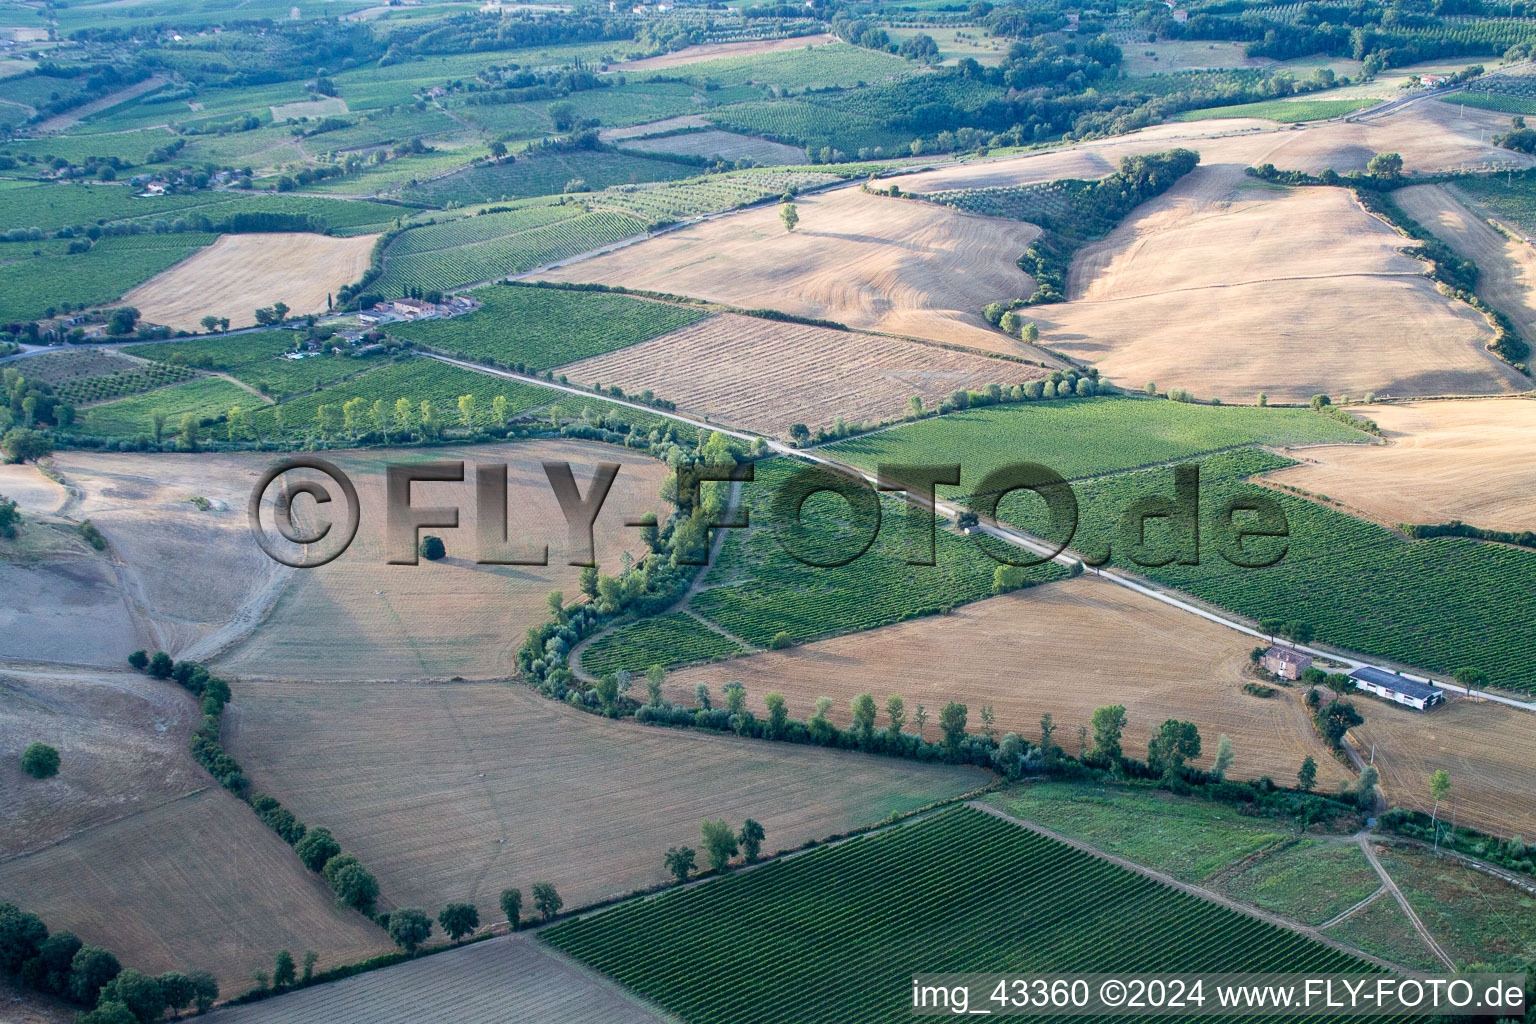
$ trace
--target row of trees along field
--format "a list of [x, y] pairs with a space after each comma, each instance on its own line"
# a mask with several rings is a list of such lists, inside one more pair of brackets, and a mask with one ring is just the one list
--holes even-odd
[[76, 1016], [77, 1024], [149, 1024], [162, 1018], [167, 1011], [178, 1012], [193, 1006], [200, 1014], [210, 1008], [218, 997], [218, 985], [212, 975], [203, 971], [165, 973], [155, 976], [122, 966], [116, 956], [104, 948], [87, 944], [68, 931], [51, 932], [39, 917], [8, 903], [0, 904], [0, 972], [21, 986], [76, 1004], [87, 1011]]

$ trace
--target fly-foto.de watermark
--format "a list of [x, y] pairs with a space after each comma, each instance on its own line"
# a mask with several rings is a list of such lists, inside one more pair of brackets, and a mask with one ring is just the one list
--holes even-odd
[[[880, 492], [900, 492], [907, 498], [904, 525], [907, 565], [936, 565], [937, 488], [961, 483], [960, 464], [881, 464], [874, 480], [821, 465], [808, 465], [775, 482], [764, 503], [768, 529], [784, 553], [805, 565], [826, 568], [848, 565], [864, 555], [880, 535], [886, 517]], [[476, 563], [488, 565], [549, 565], [550, 522], [530, 522], [510, 514], [507, 464], [446, 460], [386, 464], [383, 508], [385, 564], [416, 565], [422, 530], [459, 528], [467, 511], [476, 537]], [[1231, 565], [1258, 569], [1278, 563], [1288, 551], [1289, 524], [1278, 499], [1257, 491], [1229, 497], [1202, 515], [1198, 465], [1174, 466], [1172, 493], [1140, 495], [1119, 512], [1116, 540], [1082, 556], [1086, 565], [1104, 565], [1114, 551], [1141, 568], [1200, 564], [1202, 545], [1208, 543]], [[331, 462], [312, 456], [292, 456], [267, 469], [252, 492], [247, 511], [253, 537], [268, 557], [295, 568], [315, 568], [340, 557], [356, 537], [363, 513], [358, 492], [349, 476]], [[1072, 485], [1048, 466], [1021, 462], [991, 470], [965, 502], [976, 519], [977, 545], [999, 564], [1027, 567], [1050, 561], [1066, 550], [1077, 533], [1080, 507]], [[584, 491], [570, 462], [546, 460], [541, 466], [564, 522], [570, 565], [595, 566], [594, 527], [622, 467], [618, 463], [596, 462]], [[755, 463], [699, 465], [677, 468], [671, 491], [684, 508], [697, 508], [704, 483], [755, 482]], [[995, 524], [1003, 499], [1027, 492], [1040, 500], [1046, 520], [1025, 544], [1016, 532]], [[468, 508], [433, 502], [430, 485], [471, 481], [475, 498]], [[708, 531], [749, 527], [751, 513], [746, 508], [705, 524]], [[822, 493], [838, 496], [847, 510], [828, 519], [825, 503], [807, 517], [806, 504]], [[679, 555], [679, 564], [704, 565], [708, 558]], [[625, 522], [625, 527], [655, 528], [652, 518]], [[1154, 540], [1150, 524], [1164, 525]]]

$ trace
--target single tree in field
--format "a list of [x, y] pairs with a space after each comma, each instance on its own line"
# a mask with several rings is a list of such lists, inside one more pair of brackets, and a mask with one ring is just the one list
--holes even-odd
[[1061, 751], [1059, 746], [1055, 742], [1053, 737], [1056, 727], [1052, 713], [1044, 713], [1040, 719], [1041, 739], [1039, 744], [1043, 760], [1047, 766], [1054, 764]]
[[386, 435], [389, 428], [389, 415], [388, 408], [382, 399], [375, 399], [370, 408], [370, 418], [374, 428], [380, 435]]
[[508, 418], [508, 401], [505, 395], [497, 394], [492, 400], [492, 419], [494, 424], [498, 426], [505, 426]]
[[768, 715], [768, 732], [770, 738], [775, 739], [782, 737], [786, 727], [788, 718], [787, 711], [787, 702], [783, 693], [778, 691], [770, 691], [763, 696]]
[[314, 970], [318, 960], [318, 953], [313, 950], [306, 950], [303, 956], [301, 981], [307, 985], [313, 978]]
[[430, 935], [433, 923], [422, 910], [414, 908], [400, 908], [391, 913], [389, 917], [388, 933], [392, 941], [401, 949], [413, 956]]
[[1486, 686], [1488, 682], [1488, 674], [1479, 668], [1467, 666], [1456, 670], [1454, 674], [1455, 679], [1470, 690], [1481, 688]]
[[1218, 744], [1211, 771], [1218, 780], [1224, 780], [1226, 773], [1230, 768], [1235, 756], [1233, 744], [1230, 738], [1225, 734], [1220, 734], [1218, 738]]
[[431, 561], [441, 560], [446, 554], [445, 545], [441, 538], [434, 535], [425, 535], [420, 543], [419, 550], [420, 556]]
[[21, 755], [21, 765], [24, 771], [33, 778], [40, 780], [58, 774], [61, 757], [58, 750], [51, 746], [36, 741], [28, 746]]
[[188, 979], [192, 988], [192, 999], [194, 1007], [198, 1013], [206, 1013], [217, 999], [219, 991], [216, 979], [207, 971], [198, 970], [189, 972]]
[[851, 709], [853, 729], [862, 744], [866, 744], [873, 738], [877, 713], [877, 706], [871, 693], [865, 693], [857, 696], [851, 703]]
[[1400, 177], [1403, 169], [1403, 158], [1396, 152], [1376, 153], [1369, 162], [1367, 166], [1367, 172], [1378, 178], [1394, 179]]
[[670, 847], [664, 858], [664, 864], [667, 871], [680, 883], [686, 882], [690, 873], [695, 867], [696, 853], [691, 847]]
[[793, 232], [799, 221], [799, 215], [795, 204], [791, 202], [785, 202], [780, 205], [778, 214], [787, 232]]
[[1306, 760], [1301, 761], [1301, 771], [1296, 772], [1296, 779], [1301, 787], [1301, 792], [1312, 792], [1312, 787], [1318, 785], [1318, 763], [1312, 759], [1312, 755], [1307, 754]]
[[163, 679], [170, 677], [174, 669], [174, 663], [170, 656], [161, 650], [151, 658], [148, 668], [148, 672], [152, 677]]
[[1367, 765], [1363, 770], [1355, 786], [1354, 793], [1358, 807], [1362, 812], [1370, 810], [1375, 804], [1375, 788], [1379, 781], [1379, 771], [1372, 765]]
[[295, 846], [295, 852], [309, 870], [318, 872], [322, 870], [329, 861], [340, 854], [340, 847], [327, 828], [321, 827], [309, 828]]
[[792, 441], [796, 446], [803, 447], [809, 443], [811, 436], [810, 431], [807, 425], [803, 423], [792, 423], [789, 428], [789, 435]]
[[518, 930], [520, 926], [522, 895], [520, 890], [516, 888], [507, 888], [502, 891], [499, 901], [501, 909], [512, 931]]
[[291, 953], [287, 950], [281, 950], [276, 956], [274, 965], [273, 984], [275, 988], [285, 988], [293, 984], [297, 977], [296, 963]]
[[918, 737], [923, 738], [924, 730], [928, 716], [924, 704], [918, 704], [916, 710], [913, 715], [913, 721], [916, 728]]
[[219, 319], [213, 315], [208, 315], [201, 318], [200, 322], [206, 333], [213, 333], [219, 324]]
[[1449, 794], [1451, 790], [1451, 779], [1447, 770], [1439, 769], [1434, 772], [1430, 781], [1430, 794], [1435, 803], [1432, 813], [1432, 823], [1437, 829], [1438, 806]]
[[1147, 763], [1155, 770], [1166, 773], [1174, 772], [1188, 761], [1198, 757], [1201, 751], [1201, 739], [1197, 727], [1192, 723], [1168, 718], [1160, 727], [1159, 732], [1149, 741]]
[[471, 933], [479, 925], [478, 907], [471, 903], [448, 903], [439, 914], [438, 921], [452, 942], [458, 942], [462, 937]]
[[1021, 331], [1021, 339], [1028, 343], [1033, 343], [1039, 340], [1039, 329], [1037, 324], [1031, 321], [1025, 324]]
[[595, 566], [587, 566], [582, 568], [579, 574], [579, 589], [590, 599], [596, 599], [598, 595], [599, 572]]
[[563, 592], [557, 590], [551, 592], [547, 595], [546, 604], [551, 617], [561, 624], [565, 622]]
[[959, 757], [960, 747], [966, 736], [967, 716], [968, 710], [966, 705], [951, 701], [941, 709], [939, 723], [944, 738], [943, 743], [946, 754], [952, 761]]
[[501, 140], [495, 140], [490, 144], [489, 148], [492, 158], [498, 161], [507, 155], [507, 147]]
[[991, 705], [983, 705], [980, 710], [981, 734], [987, 739], [995, 742], [996, 737], [995, 718], [994, 710]]
[[737, 837], [724, 820], [706, 821], [701, 822], [701, 833], [705, 849], [713, 869], [721, 873], [728, 871], [730, 859], [737, 854], [739, 848]]
[[765, 832], [762, 825], [752, 819], [748, 818], [744, 822], [742, 827], [738, 833], [737, 838], [747, 863], [753, 863], [758, 859], [762, 843], [765, 838]]
[[394, 421], [396, 429], [403, 434], [408, 433], [414, 425], [414, 413], [412, 405], [408, 399], [402, 397], [397, 399], [394, 405]]
[[193, 990], [190, 978], [186, 975], [179, 972], [172, 971], [163, 973], [156, 977], [166, 1009], [176, 1015], [191, 1003], [193, 998]]
[[665, 668], [660, 665], [652, 665], [647, 671], [646, 677], [647, 699], [647, 704], [652, 707], [659, 707], [662, 702], [662, 686], [665, 679]]
[[459, 397], [457, 403], [462, 425], [466, 428], [472, 428], [474, 424], [474, 419], [476, 408], [476, 397], [472, 394], [466, 394]]
[[547, 882], [534, 883], [532, 890], [533, 901], [542, 918], [547, 921], [555, 916], [563, 905], [563, 901], [552, 884]]
[[886, 710], [888, 721], [887, 733], [889, 738], [893, 740], [899, 738], [907, 718], [903, 699], [898, 695], [892, 695], [887, 699]]
[[1093, 735], [1093, 753], [1096, 757], [1118, 763], [1122, 755], [1121, 738], [1126, 722], [1126, 707], [1119, 705], [1096, 708], [1089, 719]]
[[1018, 336], [1022, 328], [1023, 320], [1016, 312], [1010, 310], [1002, 314], [997, 322], [997, 326], [1006, 334], [1013, 336]]

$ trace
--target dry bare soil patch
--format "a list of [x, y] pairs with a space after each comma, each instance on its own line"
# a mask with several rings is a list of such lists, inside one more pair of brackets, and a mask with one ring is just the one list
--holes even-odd
[[1516, 532], [1536, 528], [1536, 512], [1530, 497], [1536, 493], [1536, 401], [1524, 399], [1476, 399], [1357, 407], [1354, 412], [1374, 419], [1383, 430], [1387, 445], [1321, 446], [1287, 453], [1302, 464], [1272, 474], [1267, 479], [1342, 501], [1386, 524], [1464, 522], [1484, 528]]
[[0, 466], [0, 494], [17, 501], [24, 518], [15, 538], [0, 540], [0, 589], [7, 597], [0, 605], [0, 658], [25, 662], [52, 661], [119, 668], [144, 634], [119, 584], [108, 556], [92, 549], [80, 536], [75, 525], [54, 515], [67, 503], [66, 491], [32, 466]]
[[[185, 744], [199, 713], [191, 697], [172, 685], [129, 673], [67, 674], [9, 672], [0, 682], [0, 747], [4, 747], [0, 786], [0, 891], [37, 913], [55, 930], [68, 930], [115, 951], [125, 964], [149, 971], [204, 969], [214, 972], [227, 994], [247, 987], [252, 970], [269, 967], [276, 950], [313, 948], [330, 964], [383, 951], [388, 939], [360, 915], [339, 909], [322, 880], [306, 871], [291, 850], [240, 801], [215, 786], [191, 759]], [[35, 740], [55, 743], [61, 751], [61, 774], [49, 780], [31, 780], [15, 766], [17, 748]]]
[[411, 1024], [441, 1018], [445, 1007], [452, 1006], [452, 1019], [459, 1024], [500, 1024], [507, 1021], [538, 1021], [544, 1024], [661, 1024], [668, 1019], [647, 1007], [638, 996], [575, 964], [526, 933], [478, 943], [349, 979], [213, 1014], [208, 1024], [334, 1024], [339, 1021], [366, 1021], [370, 1024]]
[[704, 413], [723, 422], [767, 434], [784, 434], [791, 423], [803, 422], [813, 429], [830, 426], [839, 415], [853, 422], [886, 420], [905, 414], [910, 397], [918, 394], [929, 408], [958, 388], [979, 390], [988, 383], [1011, 385], [1044, 374], [1041, 368], [880, 336], [723, 314], [646, 342], [562, 367], [571, 379], [585, 383], [619, 384], [630, 394], [649, 388], [688, 411]]
[[[125, 595], [142, 622], [147, 642], [178, 657], [202, 658], [221, 647], [236, 624], [261, 617], [273, 595], [265, 591], [280, 584], [284, 570], [261, 552], [250, 535], [244, 507], [259, 476], [279, 456], [256, 453], [141, 454], [71, 452], [58, 454], [55, 463], [82, 495], [71, 516], [90, 520], [107, 536]], [[116, 666], [133, 648], [130, 637], [122, 637]], [[205, 510], [188, 499], [205, 498], [210, 506]]]
[[1363, 696], [1354, 701], [1366, 722], [1350, 732], [1357, 750], [1369, 757], [1373, 745], [1383, 791], [1391, 803], [1430, 813], [1433, 807], [1428, 783], [1433, 772], [1444, 768], [1451, 775], [1453, 787], [1449, 806], [1442, 804], [1441, 813], [1461, 824], [1503, 836], [1536, 834], [1536, 805], [1531, 796], [1532, 765], [1536, 765], [1536, 733], [1532, 732], [1529, 713], [1488, 702], [1457, 698], [1429, 713], [1420, 713]]
[[615, 252], [540, 275], [549, 280], [604, 283], [688, 295], [749, 308], [766, 307], [870, 329], [999, 352], [1039, 354], [986, 325], [978, 310], [989, 301], [1027, 296], [1034, 286], [1015, 262], [1040, 231], [1032, 224], [965, 214], [931, 204], [869, 195], [854, 187], [798, 199], [799, 227], [787, 233], [772, 206], [700, 223]]
[[[593, 443], [553, 441], [422, 450], [377, 450], [330, 453], [326, 456], [350, 476], [359, 491], [362, 522], [356, 539], [340, 558], [322, 567], [298, 572], [254, 634], [217, 661], [219, 668], [234, 675], [315, 679], [396, 679], [504, 676], [514, 671], [512, 656], [528, 628], [547, 619], [546, 595], [560, 589], [570, 601], [578, 596], [578, 567], [569, 565], [566, 525], [541, 464], [544, 460], [569, 462], [584, 496], [598, 462], [616, 462], [622, 466], [593, 529], [598, 563], [604, 572], [617, 573], [622, 551], [641, 552], [640, 533], [623, 525], [648, 510], [666, 516], [659, 494], [666, 467], [648, 457]], [[385, 481], [387, 463], [464, 460], [466, 482], [416, 484], [413, 499], [417, 506], [458, 506], [461, 527], [423, 529], [443, 539], [449, 556], [440, 561], [408, 565], [387, 565]], [[475, 466], [478, 461], [508, 465], [510, 538], [513, 544], [549, 544], [549, 566], [477, 565]]]
[[501, 889], [551, 880], [571, 908], [665, 880], [662, 857], [671, 845], [697, 845], [702, 818], [757, 819], [768, 832], [765, 852], [791, 847], [976, 787], [984, 777], [970, 770], [652, 727], [599, 718], [550, 701], [513, 682], [427, 684], [245, 683], [239, 686], [226, 741], [261, 790], [272, 793], [306, 820], [322, 821], [378, 875], [385, 898], [397, 905], [437, 907], [450, 900], [474, 900], [484, 920], [495, 919]]
[[1501, 233], [1465, 204], [1460, 194], [1453, 187], [1426, 185], [1399, 189], [1391, 197], [1406, 213], [1452, 247], [1460, 256], [1473, 260], [1478, 266], [1477, 293], [1510, 318], [1528, 343], [1536, 342], [1536, 248]]
[[625, 127], [612, 127], [599, 129], [599, 139], [604, 142], [618, 142], [622, 140], [639, 139], [668, 132], [691, 128], [709, 129], [713, 127], [711, 123], [696, 115], [681, 115], [652, 122]]
[[685, 669], [667, 677], [670, 698], [691, 701], [696, 683], [708, 683], [717, 694], [728, 680], [743, 681], [756, 711], [766, 691], [784, 691], [794, 717], [806, 718], [817, 696], [834, 698], [834, 719], [847, 725], [850, 700], [860, 692], [873, 692], [882, 708], [889, 693], [904, 697], [909, 718], [921, 703], [928, 711], [927, 739], [936, 740], [938, 711], [951, 700], [967, 703], [971, 731], [979, 729], [981, 706], [994, 706], [998, 732], [1014, 731], [1036, 742], [1041, 715], [1050, 712], [1058, 728], [1056, 741], [1075, 755], [1078, 729], [1098, 706], [1123, 703], [1129, 712], [1123, 749], [1131, 756], [1144, 756], [1147, 740], [1167, 717], [1193, 721], [1201, 730], [1208, 764], [1220, 732], [1230, 735], [1237, 750], [1233, 775], [1290, 781], [1308, 753], [1319, 762], [1319, 785], [1329, 787], [1352, 776], [1324, 750], [1309, 721], [1298, 690], [1282, 689], [1272, 698], [1257, 698], [1242, 691], [1251, 640], [1104, 581], [1082, 577], [964, 606], [951, 613], [719, 664]]
[[811, 45], [837, 42], [839, 38], [830, 34], [817, 35], [767, 40], [757, 40], [689, 46], [673, 52], [631, 61], [621, 62], [610, 66], [610, 70], [622, 72], [650, 71], [677, 67], [696, 62], [721, 58], [751, 56], [783, 51], [803, 49]]
[[254, 309], [282, 301], [296, 314], [325, 312], [327, 295], [358, 279], [366, 269], [375, 235], [340, 238], [308, 233], [255, 233], [223, 235], [212, 245], [128, 292], [122, 302], [138, 308], [146, 321], [186, 330], [199, 330], [202, 316], [228, 317], [235, 328], [255, 324]]

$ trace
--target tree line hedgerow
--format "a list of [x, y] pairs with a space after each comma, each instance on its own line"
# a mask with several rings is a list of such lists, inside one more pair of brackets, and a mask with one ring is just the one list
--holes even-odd
[[253, 792], [238, 762], [221, 745], [221, 724], [223, 712], [233, 695], [226, 681], [210, 674], [202, 664], [186, 660], [175, 662], [166, 652], [156, 652], [152, 657], [140, 649], [129, 656], [129, 665], [153, 677], [173, 680], [201, 700], [202, 717], [190, 740], [191, 755], [225, 788], [248, 803], [260, 819], [292, 847], [307, 868], [322, 875], [335, 893], [339, 902], [371, 917], [380, 892], [377, 880], [354, 855], [344, 853], [328, 829], [308, 827], [273, 797]]
[[68, 931], [51, 933], [40, 917], [8, 903], [0, 904], [0, 975], [22, 986], [84, 1007], [86, 1011], [76, 1016], [77, 1024], [151, 1024], [169, 1011], [178, 1012], [190, 1006], [202, 1013], [212, 1006], [219, 994], [216, 980], [207, 971], [167, 972], [154, 977], [121, 965], [116, 956], [102, 947], [88, 945]]

